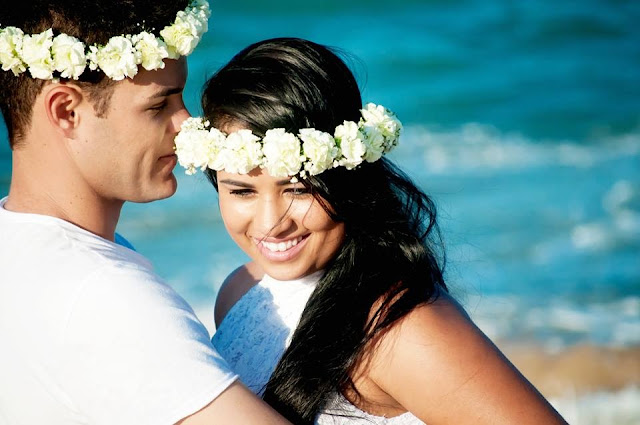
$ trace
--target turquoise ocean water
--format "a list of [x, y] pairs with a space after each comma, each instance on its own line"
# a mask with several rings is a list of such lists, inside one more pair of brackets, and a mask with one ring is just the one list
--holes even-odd
[[[186, 94], [187, 104], [193, 114], [199, 113], [199, 93], [205, 78], [247, 44], [273, 36], [298, 36], [341, 48], [353, 55], [350, 61], [360, 82], [365, 100], [383, 104], [395, 111], [406, 126], [401, 146], [391, 155], [437, 202], [448, 252], [447, 276], [452, 288], [484, 330], [492, 337], [514, 341], [535, 341], [547, 347], [560, 348], [582, 343], [626, 347], [640, 345], [640, 24], [640, 1], [588, 0], [580, 2], [447, 0], [356, 1], [224, 1], [213, 2], [209, 33], [189, 60], [190, 72]], [[179, 190], [173, 198], [146, 205], [127, 205], [118, 230], [155, 263], [158, 271], [195, 307], [203, 322], [212, 328], [212, 308], [218, 284], [245, 258], [226, 235], [218, 211], [216, 194], [201, 175], [187, 178], [178, 168]], [[0, 194], [7, 194], [10, 174], [10, 153], [3, 130], [0, 145]]]

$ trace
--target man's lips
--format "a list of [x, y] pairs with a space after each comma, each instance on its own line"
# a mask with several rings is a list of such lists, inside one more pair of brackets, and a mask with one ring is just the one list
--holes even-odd
[[158, 160], [162, 162], [175, 162], [177, 165], [177, 159], [178, 161], [177, 155], [174, 153], [166, 155], [159, 157], [159, 159]]

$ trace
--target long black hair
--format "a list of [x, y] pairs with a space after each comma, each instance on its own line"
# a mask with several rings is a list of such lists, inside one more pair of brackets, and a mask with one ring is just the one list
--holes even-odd
[[[364, 163], [354, 170], [337, 167], [302, 181], [334, 220], [345, 224], [344, 242], [325, 268], [325, 272], [307, 303], [291, 342], [267, 384], [264, 399], [294, 424], [311, 423], [336, 391], [358, 395], [352, 380], [352, 373], [364, 358], [373, 341], [418, 305], [432, 301], [446, 288], [443, 277], [444, 256], [436, 219], [436, 209], [431, 199], [414, 185], [409, 178], [388, 160], [383, 158], [373, 163]], [[362, 102], [356, 79], [341, 58], [329, 48], [309, 41], [292, 38], [279, 38], [259, 42], [244, 49], [210, 79], [204, 89], [202, 104], [205, 116], [218, 128], [238, 124], [262, 136], [269, 128], [284, 128], [290, 132], [311, 127], [331, 133], [345, 120], [358, 121]], [[209, 169], [208, 176], [217, 188], [216, 173]]]

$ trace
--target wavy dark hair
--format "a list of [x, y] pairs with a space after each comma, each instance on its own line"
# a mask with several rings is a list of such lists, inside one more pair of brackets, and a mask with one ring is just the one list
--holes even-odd
[[[54, 35], [62, 33], [78, 38], [87, 45], [98, 44], [106, 44], [111, 37], [124, 34], [135, 34], [144, 29], [158, 35], [163, 28], [174, 21], [177, 12], [185, 8], [190, 0], [118, 0], [98, 1], [76, 0], [29, 0], [15, 2], [8, 6], [0, 7], [0, 27], [16, 26], [26, 34], [37, 34], [52, 27]], [[28, 71], [16, 76], [11, 71], [0, 71], [0, 108], [6, 124], [12, 149], [19, 143], [30, 123], [34, 101], [47, 82], [43, 80], [31, 78]], [[72, 82], [86, 91], [98, 116], [104, 116], [107, 111], [115, 82], [100, 71], [92, 71], [86, 68], [79, 80]]]
[[[327, 266], [324, 274], [307, 303], [291, 343], [278, 364], [266, 387], [264, 399], [294, 424], [313, 423], [315, 417], [337, 390], [359, 396], [352, 379], [353, 370], [364, 361], [369, 350], [374, 349], [376, 339], [417, 306], [433, 301], [446, 287], [443, 277], [444, 252], [436, 221], [436, 209], [431, 199], [414, 185], [409, 178], [388, 160], [383, 158], [375, 163], [364, 163], [354, 170], [338, 167], [302, 181], [334, 221], [345, 223], [344, 242]], [[362, 104], [357, 82], [343, 60], [331, 49], [309, 41], [292, 38], [277, 38], [256, 43], [244, 49], [208, 80], [204, 89], [202, 103], [205, 116], [218, 128], [239, 124], [262, 136], [270, 128], [284, 128], [291, 133], [309, 127], [332, 133], [345, 120], [358, 121]], [[206, 174], [217, 189], [216, 172], [209, 170]]]

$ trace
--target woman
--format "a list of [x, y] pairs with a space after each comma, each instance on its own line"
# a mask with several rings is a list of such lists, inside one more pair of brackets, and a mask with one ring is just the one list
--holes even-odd
[[300, 39], [275, 39], [256, 43], [240, 52], [208, 81], [203, 94], [203, 110], [213, 129], [207, 130], [199, 120], [189, 120], [176, 140], [178, 158], [191, 172], [203, 168], [218, 191], [221, 214], [229, 234], [252, 260], [227, 277], [218, 297], [215, 314], [218, 329], [212, 341], [247, 385], [294, 423], [484, 424], [566, 423], [486, 337], [448, 293], [442, 274], [443, 261], [434, 205], [403, 173], [382, 156], [396, 145], [402, 125], [389, 111], [371, 104], [363, 108], [357, 82], [343, 61], [328, 48]]

